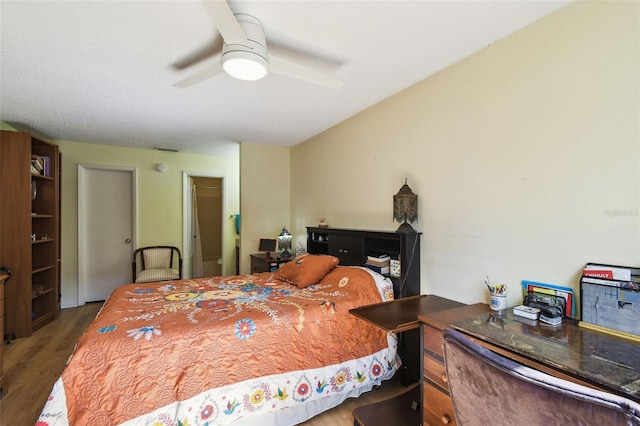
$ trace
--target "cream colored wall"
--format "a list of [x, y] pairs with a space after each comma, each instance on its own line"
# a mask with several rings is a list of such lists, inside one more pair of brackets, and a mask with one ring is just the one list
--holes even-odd
[[[239, 164], [237, 158], [226, 158], [186, 153], [173, 153], [144, 149], [127, 148], [95, 144], [58, 141], [62, 158], [62, 307], [77, 306], [78, 276], [78, 241], [77, 224], [78, 216], [77, 191], [78, 185], [77, 168], [79, 163], [88, 164], [134, 167], [138, 169], [138, 205], [137, 246], [161, 244], [175, 245], [182, 249], [183, 210], [183, 187], [182, 174], [183, 170], [194, 172], [219, 173], [227, 178], [227, 195], [226, 212], [223, 216], [227, 229], [224, 250], [227, 272], [235, 273], [235, 222], [229, 217], [239, 211]], [[161, 162], [167, 164], [167, 171], [163, 173], [156, 172], [155, 165]]]
[[292, 149], [292, 231], [302, 236], [305, 225], [314, 225], [320, 216], [326, 216], [330, 226], [395, 230], [399, 224], [392, 222], [392, 198], [406, 179], [419, 198], [419, 221], [413, 226], [422, 232], [421, 291], [469, 303], [489, 301], [483, 279], [488, 274], [492, 281], [507, 283], [512, 290], [508, 294], [509, 306], [521, 303], [520, 282], [525, 279], [577, 288], [580, 270], [587, 261], [640, 266], [640, 2], [583, 2], [579, 1], [568, 6]]
[[283, 226], [290, 228], [290, 204], [290, 149], [281, 147], [258, 144], [242, 143], [240, 149], [240, 159], [241, 179], [240, 185], [241, 203], [241, 257], [240, 274], [250, 273], [250, 254], [258, 252], [260, 238], [277, 238]]

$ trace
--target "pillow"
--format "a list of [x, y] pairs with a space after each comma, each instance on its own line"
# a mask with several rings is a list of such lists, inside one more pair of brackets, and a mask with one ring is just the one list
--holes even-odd
[[276, 271], [276, 277], [281, 280], [289, 283], [295, 285], [300, 288], [305, 288], [318, 282], [329, 272], [335, 268], [339, 261], [337, 257], [326, 255], [318, 255], [304, 254], [286, 263]]
[[154, 248], [152, 249], [145, 249], [143, 253], [145, 269], [168, 268], [170, 264], [172, 252], [171, 249], [163, 248]]

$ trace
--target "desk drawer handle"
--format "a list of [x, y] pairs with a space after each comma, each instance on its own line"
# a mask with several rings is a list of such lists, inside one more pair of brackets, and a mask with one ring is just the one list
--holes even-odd
[[447, 378], [446, 373], [444, 373], [441, 375], [441, 379], [443, 383], [447, 383]]
[[446, 414], [441, 417], [441, 422], [444, 424], [449, 424], [451, 422], [451, 418], [447, 415]]

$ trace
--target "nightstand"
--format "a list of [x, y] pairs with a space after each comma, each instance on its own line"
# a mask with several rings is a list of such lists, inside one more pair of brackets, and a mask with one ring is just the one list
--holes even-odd
[[280, 268], [284, 263], [288, 262], [294, 258], [294, 256], [287, 258], [281, 258], [279, 253], [274, 253], [268, 257], [263, 253], [250, 254], [251, 260], [251, 273], [272, 272]]

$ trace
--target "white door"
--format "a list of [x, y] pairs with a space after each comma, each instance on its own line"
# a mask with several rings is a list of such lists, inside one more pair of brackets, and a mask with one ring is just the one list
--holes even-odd
[[135, 187], [135, 169], [98, 166], [79, 165], [78, 173], [79, 191], [78, 233], [79, 295], [79, 304], [86, 302], [105, 300], [117, 286], [132, 282], [132, 274], [131, 267], [135, 233], [134, 229], [135, 217], [134, 205]]

